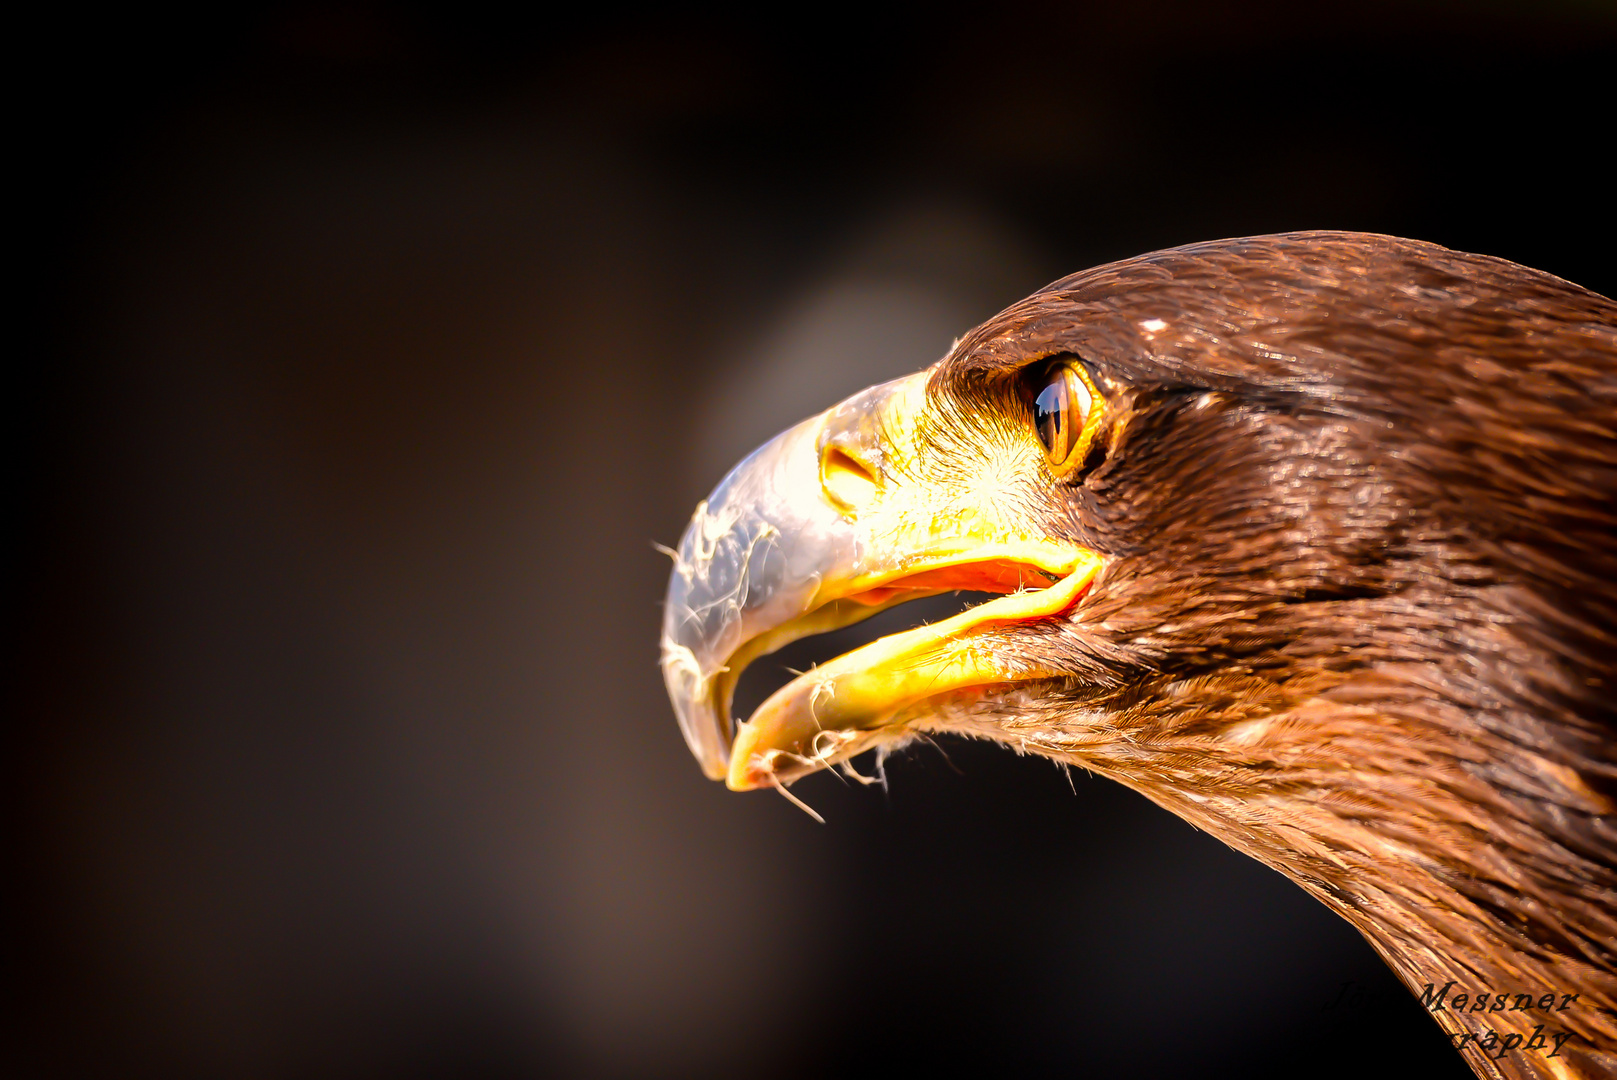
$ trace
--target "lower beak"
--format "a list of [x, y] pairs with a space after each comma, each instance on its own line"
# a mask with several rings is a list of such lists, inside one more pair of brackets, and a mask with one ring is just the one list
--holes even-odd
[[740, 725], [733, 745], [726, 782], [733, 791], [778, 785], [907, 734], [908, 712], [919, 705], [935, 708], [942, 698], [974, 694], [998, 685], [1054, 677], [1061, 673], [1036, 664], [1018, 663], [987, 639], [1002, 626], [1056, 617], [1075, 605], [1092, 581], [1101, 561], [1086, 553], [1071, 572], [1049, 588], [1006, 595], [940, 622], [884, 637], [802, 675], [767, 699], [750, 720]]

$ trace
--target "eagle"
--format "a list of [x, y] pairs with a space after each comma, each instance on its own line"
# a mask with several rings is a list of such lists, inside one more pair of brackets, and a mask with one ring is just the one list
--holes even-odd
[[[737, 790], [774, 789], [863, 753], [945, 733], [990, 740], [1114, 779], [1289, 878], [1360, 930], [1483, 1078], [1617, 1076], [1617, 328], [1617, 302], [1561, 279], [1505, 260], [1377, 234], [1302, 232], [1196, 243], [1096, 267], [1056, 281], [970, 331], [933, 367], [864, 391], [778, 435], [738, 464], [696, 510], [675, 554], [661, 641], [663, 676], [686, 741], [706, 774]], [[955, 615], [879, 638], [795, 677], [739, 723], [729, 713], [740, 672], [758, 657], [909, 601], [955, 591], [992, 595]]]

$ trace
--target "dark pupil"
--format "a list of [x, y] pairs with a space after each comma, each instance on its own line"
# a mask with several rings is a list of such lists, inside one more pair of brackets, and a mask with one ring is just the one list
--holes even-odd
[[1043, 389], [1034, 403], [1035, 423], [1039, 436], [1047, 451], [1054, 456], [1064, 449], [1063, 427], [1065, 412], [1064, 380], [1057, 378]]

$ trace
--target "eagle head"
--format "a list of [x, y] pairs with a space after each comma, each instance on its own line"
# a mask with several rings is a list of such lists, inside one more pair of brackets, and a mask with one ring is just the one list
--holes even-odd
[[[1372, 234], [1300, 233], [1194, 244], [1092, 269], [1055, 282], [971, 331], [930, 369], [865, 391], [779, 435], [739, 464], [697, 510], [676, 554], [662, 638], [664, 676], [687, 743], [708, 775], [736, 789], [776, 788], [862, 752], [938, 732], [985, 738], [1111, 777], [1282, 873], [1354, 924], [1429, 1008], [1481, 1076], [1617, 1075], [1617, 368], [1617, 303], [1552, 276], [1500, 260]], [[906, 601], [960, 589], [994, 596], [949, 618], [877, 639], [793, 679], [739, 724], [728, 713], [745, 665], [799, 638], [839, 628]], [[1534, 1025], [1565, 1038], [1533, 1047]]]

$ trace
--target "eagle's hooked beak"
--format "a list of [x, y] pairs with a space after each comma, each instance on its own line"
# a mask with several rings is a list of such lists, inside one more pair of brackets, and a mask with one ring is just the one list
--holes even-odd
[[[897, 737], [937, 699], [1060, 674], [998, 648], [1007, 625], [1060, 616], [1078, 602], [1102, 564], [1098, 555], [1078, 545], [1029, 533], [1001, 484], [957, 476], [952, 484], [926, 483], [926, 372], [871, 388], [777, 436], [740, 463], [698, 508], [680, 543], [667, 597], [662, 640], [662, 669], [685, 739], [707, 775], [737, 790], [777, 786]], [[800, 676], [767, 699], [750, 719], [733, 726], [728, 712], [736, 683], [745, 665], [799, 638], [840, 628], [903, 602], [957, 589], [1007, 594], [937, 623], [884, 637]]]

